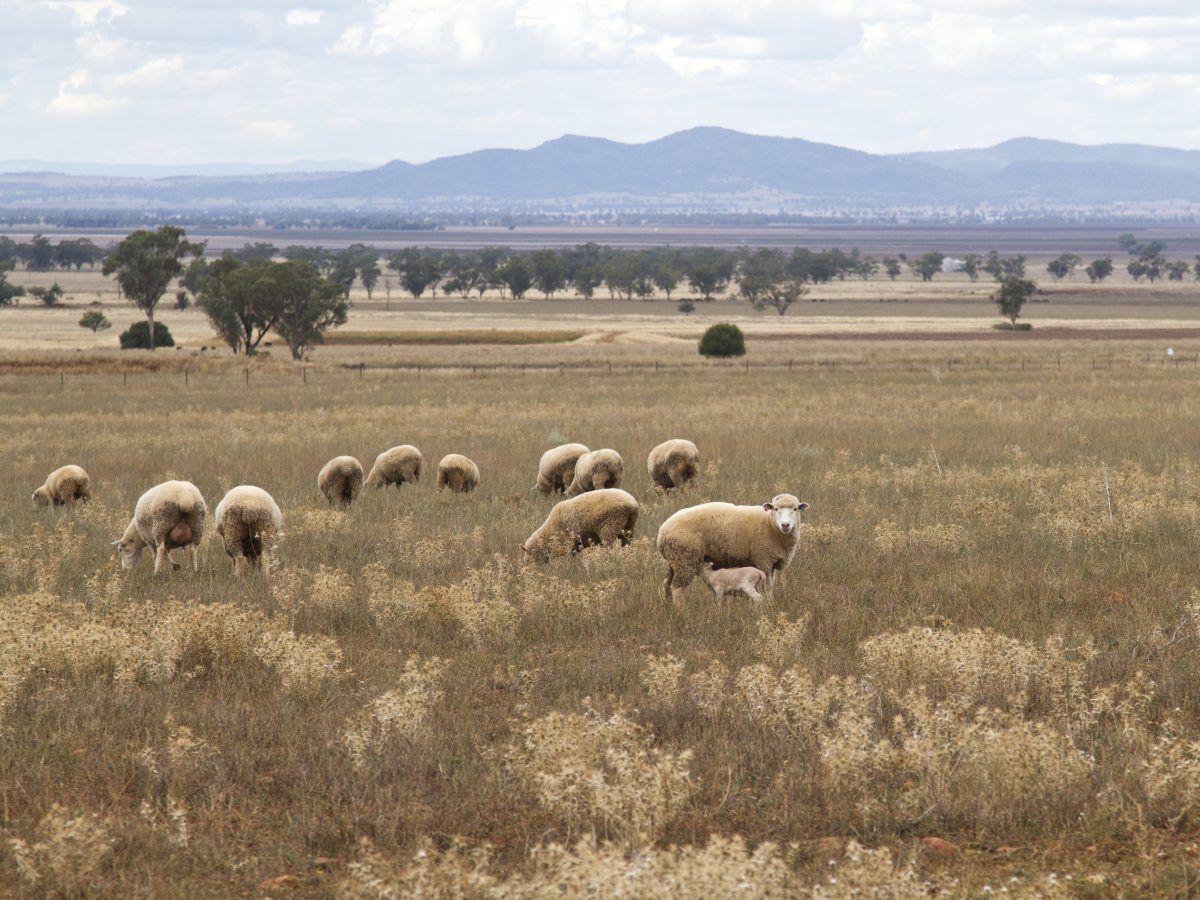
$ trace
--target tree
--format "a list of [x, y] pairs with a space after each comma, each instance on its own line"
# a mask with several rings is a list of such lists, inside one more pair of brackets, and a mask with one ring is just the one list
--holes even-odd
[[699, 342], [699, 351], [701, 355], [708, 357], [724, 357], [741, 356], [745, 354], [744, 336], [738, 326], [731, 324], [723, 323], [714, 325], [707, 329]]
[[25, 265], [28, 271], [50, 271], [55, 265], [55, 251], [49, 240], [40, 234], [34, 236], [27, 245], [23, 245]]
[[253, 261], [266, 262], [271, 260], [281, 252], [275, 245], [265, 242], [245, 243], [239, 250], [227, 251], [227, 254], [243, 262], [249, 262]]
[[808, 293], [808, 289], [797, 279], [786, 278], [771, 283], [764, 288], [753, 303], [755, 309], [760, 310], [768, 308], [776, 310], [782, 317], [791, 305]]
[[7, 260], [0, 260], [0, 307], [5, 307], [13, 304], [26, 293], [23, 287], [9, 283], [7, 279], [7, 272], [13, 268], [13, 261]]
[[893, 257], [885, 257], [882, 261], [885, 272], [890, 280], [894, 281], [897, 276], [901, 274], [902, 270], [901, 260]]
[[349, 305], [347, 294], [340, 285], [323, 277], [307, 263], [296, 261], [278, 263], [273, 275], [279, 288], [280, 315], [274, 328], [287, 344], [294, 360], [300, 360], [313, 345], [322, 342], [324, 333], [331, 328], [344, 324], [347, 320]]
[[979, 255], [974, 253], [968, 253], [963, 257], [962, 264], [962, 271], [967, 274], [971, 282], [975, 282], [978, 280], [980, 268], [983, 261]]
[[1009, 319], [1014, 328], [1024, 306], [1036, 289], [1036, 284], [1032, 281], [1013, 277], [1009, 277], [1004, 280], [996, 294], [991, 298], [997, 304], [1000, 314]]
[[998, 283], [1010, 278], [1024, 278], [1026, 257], [1022, 255], [1001, 258], [996, 250], [990, 251], [982, 269], [994, 278]]
[[1191, 273], [1192, 269], [1191, 264], [1184, 260], [1177, 260], [1166, 263], [1166, 269], [1168, 280], [1175, 281], [1183, 281], [1186, 276]]
[[208, 261], [202, 256], [197, 256], [189, 265], [180, 280], [180, 285], [191, 293], [192, 297], [198, 299], [205, 289], [205, 284], [208, 273]]
[[1119, 248], [1130, 255], [1137, 255], [1139, 245], [1137, 239], [1132, 233], [1124, 233], [1118, 237], [1117, 242]]
[[203, 245], [187, 241], [183, 228], [163, 225], [155, 231], [137, 230], [122, 240], [104, 262], [102, 273], [107, 276], [115, 273], [117, 282], [126, 298], [146, 314], [148, 325], [149, 349], [153, 350], [155, 346], [154, 311], [172, 280], [184, 272], [183, 259], [189, 256], [197, 257], [203, 252]]
[[95, 333], [101, 330], [108, 330], [112, 325], [101, 310], [93, 309], [85, 313], [81, 318], [78, 323], [80, 327], [88, 328]]
[[693, 302], [685, 299], [677, 305], [677, 310], [686, 316], [690, 315], [695, 310], [695, 306]]
[[945, 255], [938, 251], [929, 251], [921, 256], [911, 265], [915, 273], [921, 276], [922, 280], [926, 282], [932, 281], [933, 277], [939, 272], [945, 259]]
[[500, 281], [509, 291], [513, 299], [520, 300], [534, 283], [530, 267], [524, 258], [518, 255], [512, 255], [497, 269], [497, 274]]
[[554, 249], [545, 249], [533, 252], [529, 258], [529, 262], [534, 286], [548, 299], [552, 298], [555, 293], [563, 289], [566, 284], [565, 270], [559, 254]]
[[1070, 253], [1064, 253], [1047, 264], [1047, 270], [1052, 277], [1056, 280], [1060, 280], [1065, 277], [1072, 277], [1076, 268], [1081, 264], [1082, 260], [1078, 255]]
[[1114, 269], [1113, 261], [1111, 257], [1095, 260], [1085, 268], [1085, 272], [1091, 283], [1099, 283], [1111, 275]]
[[368, 301], [372, 299], [373, 290], [379, 279], [382, 273], [377, 261], [373, 259], [368, 262], [361, 262], [358, 271], [358, 275], [367, 293]]
[[870, 279], [875, 273], [879, 271], [880, 265], [872, 256], [864, 256], [859, 259], [855, 265], [854, 272], [864, 281]]
[[27, 290], [28, 295], [45, 305], [52, 305], [52, 303], [47, 301], [47, 289], [42, 286], [32, 286]]
[[278, 322], [282, 314], [281, 291], [277, 275], [287, 267], [308, 265], [296, 262], [279, 263], [259, 260], [244, 262], [232, 256], [224, 256], [210, 264], [204, 288], [198, 302], [214, 329], [234, 352], [252, 355], [265, 336]]
[[149, 349], [153, 350], [155, 346], [170, 347], [176, 345], [166, 323], [160, 323], [157, 327], [153, 345], [150, 332], [150, 325], [148, 321], [140, 321], [132, 324], [129, 329], [119, 335], [119, 342], [121, 349]]
[[661, 265], [656, 268], [652, 277], [653, 284], [665, 294], [667, 301], [671, 301], [671, 293], [676, 289], [683, 277], [681, 273], [675, 269], [667, 265]]

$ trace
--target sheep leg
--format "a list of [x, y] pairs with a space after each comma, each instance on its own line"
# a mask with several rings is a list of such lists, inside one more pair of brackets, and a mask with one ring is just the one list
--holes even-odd
[[757, 602], [761, 602], [764, 598], [764, 595], [752, 584], [747, 583], [744, 587], [743, 590], [750, 599]]
[[190, 544], [187, 548], [193, 571], [198, 573], [199, 569], [198, 547], [194, 544]]
[[158, 575], [166, 563], [170, 561], [167, 548], [165, 542], [160, 542], [156, 547], [154, 567], [153, 572]]

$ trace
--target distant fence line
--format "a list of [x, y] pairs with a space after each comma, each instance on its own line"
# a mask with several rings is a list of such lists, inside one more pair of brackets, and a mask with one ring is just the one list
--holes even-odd
[[361, 380], [403, 374], [419, 378], [425, 376], [565, 375], [577, 373], [599, 373], [648, 375], [687, 372], [718, 372], [744, 376], [759, 372], [861, 371], [878, 370], [918, 372], [942, 369], [948, 372], [987, 371], [1036, 371], [1137, 369], [1171, 371], [1200, 371], [1200, 354], [1164, 356], [1145, 354], [1141, 355], [1066, 355], [1006, 358], [964, 356], [930, 357], [918, 359], [820, 359], [759, 362], [744, 360], [729, 363], [648, 361], [548, 363], [390, 363], [386, 365], [346, 364], [334, 367], [298, 366], [291, 373], [283, 370], [256, 371], [248, 367], [240, 370], [182, 369], [171, 372], [160, 370], [70, 371], [23, 373], [19, 371], [0, 372], [0, 378], [13, 380], [44, 379], [62, 392], [72, 383], [94, 385], [101, 380], [119, 381], [123, 387], [147, 379], [188, 388], [201, 382], [236, 381], [248, 386], [258, 382], [296, 382], [317, 384], [339, 378]]

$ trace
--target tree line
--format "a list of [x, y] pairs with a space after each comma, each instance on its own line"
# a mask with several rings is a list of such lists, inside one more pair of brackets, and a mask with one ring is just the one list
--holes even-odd
[[[353, 284], [360, 283], [371, 300], [381, 287], [389, 301], [394, 287], [416, 298], [450, 295], [468, 299], [495, 290], [504, 298], [520, 299], [535, 290], [548, 299], [569, 290], [588, 300], [603, 291], [612, 299], [634, 300], [686, 291], [703, 302], [725, 293], [782, 315], [815, 285], [852, 278], [899, 277], [906, 269], [926, 282], [947, 271], [964, 272], [973, 283], [986, 274], [1002, 286], [993, 298], [1014, 324], [1022, 303], [1033, 295], [1036, 285], [1027, 279], [1024, 255], [1003, 256], [996, 250], [949, 260], [941, 251], [877, 258], [852, 250], [705, 247], [622, 249], [587, 242], [570, 248], [517, 251], [499, 245], [468, 252], [415, 247], [385, 254], [372, 245], [357, 243], [341, 249], [304, 245], [277, 246], [268, 242], [249, 243], [210, 260], [202, 243], [189, 242], [182, 227], [137, 230], [119, 243], [102, 249], [86, 238], [52, 242], [40, 234], [24, 244], [0, 236], [0, 307], [14, 302], [26, 291], [7, 282], [4, 274], [19, 262], [31, 271], [80, 268], [101, 262], [103, 274], [115, 276], [118, 292], [146, 313], [150, 347], [154, 346], [155, 310], [173, 282], [179, 281], [174, 300], [181, 309], [195, 301], [233, 351], [253, 355], [271, 330], [284, 338], [294, 358], [301, 358], [328, 328], [345, 323]], [[1185, 261], [1165, 259], [1162, 241], [1140, 242], [1129, 233], [1117, 242], [1131, 257], [1126, 269], [1137, 280], [1200, 278], [1200, 255], [1194, 267]], [[1056, 280], [1073, 277], [1080, 267], [1092, 283], [1103, 282], [1115, 270], [1111, 256], [1094, 260], [1085, 267], [1080, 256], [1066, 252], [1048, 263], [1047, 272]], [[51, 289], [31, 288], [29, 292], [50, 305], [62, 298], [57, 283]], [[680, 311], [693, 308], [687, 299]]]

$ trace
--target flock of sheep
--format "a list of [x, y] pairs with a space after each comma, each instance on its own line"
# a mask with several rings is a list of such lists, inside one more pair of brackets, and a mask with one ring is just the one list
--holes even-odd
[[[657, 551], [669, 567], [663, 589], [667, 600], [680, 603], [689, 584], [699, 576], [719, 598], [739, 592], [755, 600], [770, 598], [775, 575], [789, 564], [796, 550], [801, 513], [809, 507], [791, 494], [781, 494], [758, 507], [711, 501], [677, 511], [664, 522], [657, 534]], [[574, 553], [589, 545], [629, 544], [640, 509], [635, 497], [621, 488], [624, 471], [622, 456], [613, 449], [592, 450], [574, 442], [553, 448], [541, 456], [534, 491], [565, 494], [522, 546], [526, 562], [544, 562], [557, 553]], [[199, 570], [198, 548], [205, 532], [208, 508], [199, 490], [189, 481], [167, 481], [146, 491], [136, 503], [134, 515], [121, 538], [115, 541], [123, 568], [134, 566], [145, 549], [154, 550], [154, 573], [162, 572], [174, 550], [187, 549], [193, 570]], [[231, 488], [215, 509], [216, 528], [237, 575], [249, 569], [266, 576], [283, 521], [279, 506], [265, 490], [249, 484]], [[379, 454], [367, 476], [354, 456], [337, 456], [324, 465], [318, 476], [318, 488], [330, 505], [349, 506], [363, 489], [418, 482], [424, 461], [418, 448], [404, 444]], [[700, 454], [692, 441], [677, 439], [658, 444], [649, 454], [646, 467], [656, 487], [669, 491], [693, 486], [699, 474]], [[32, 495], [34, 505], [59, 506], [87, 501], [91, 496], [90, 478], [80, 466], [70, 465], [56, 469]], [[473, 492], [481, 480], [478, 466], [465, 456], [450, 453], [438, 463], [436, 487], [459, 493]]]

